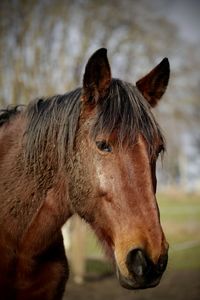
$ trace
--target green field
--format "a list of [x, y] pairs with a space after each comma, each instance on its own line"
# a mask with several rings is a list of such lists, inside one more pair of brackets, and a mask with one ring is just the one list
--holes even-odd
[[[200, 195], [183, 195], [179, 193], [172, 193], [167, 195], [163, 194], [159, 194], [157, 197], [161, 215], [161, 222], [165, 232], [168, 241], [170, 245], [168, 269], [200, 269]], [[88, 233], [87, 244], [87, 256], [92, 257], [103, 257], [103, 252], [97, 241], [92, 233]]]
[[169, 195], [158, 195], [158, 201], [160, 209], [161, 215], [161, 219], [163, 227], [170, 245], [169, 260], [169, 267], [177, 269], [183, 268], [184, 269], [200, 269], [200, 195], [186, 195], [178, 194], [174, 193]]

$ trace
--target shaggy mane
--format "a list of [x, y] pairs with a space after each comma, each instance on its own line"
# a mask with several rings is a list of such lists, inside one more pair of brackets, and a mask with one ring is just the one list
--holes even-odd
[[[39, 164], [51, 158], [53, 162], [59, 165], [64, 165], [66, 162], [67, 151], [69, 154], [73, 149], [74, 142], [78, 127], [79, 118], [81, 110], [81, 103], [80, 98], [83, 90], [79, 88], [63, 95], [59, 95], [44, 99], [39, 99], [29, 104], [26, 111], [28, 123], [26, 134], [26, 140], [25, 155], [29, 162]], [[115, 130], [117, 130], [118, 144], [121, 145], [126, 141], [130, 144], [134, 144], [139, 132], [143, 135], [148, 144], [150, 154], [154, 155], [156, 150], [155, 145], [155, 138], [158, 137], [164, 141], [161, 131], [151, 111], [148, 103], [139, 92], [138, 89], [130, 84], [118, 79], [112, 79], [112, 81], [107, 96], [99, 101], [96, 108], [96, 115], [91, 131], [91, 135], [94, 139], [100, 134], [105, 133], [109, 135]]]
[[143, 97], [136, 87], [135, 87], [129, 83], [122, 81], [118, 79], [113, 79], [110, 87], [109, 92], [106, 98], [99, 102], [97, 109], [98, 112], [96, 118], [92, 131], [92, 135], [95, 139], [99, 134], [104, 133], [109, 136], [113, 131], [117, 129], [118, 145], [122, 145], [125, 143], [131, 145], [135, 143], [139, 133], [143, 135], [147, 142], [149, 147], [149, 153], [154, 156], [157, 146], [154, 139], [158, 138], [161, 139], [164, 145], [164, 138], [161, 132], [161, 130], [152, 113], [150, 107], [148, 103]]

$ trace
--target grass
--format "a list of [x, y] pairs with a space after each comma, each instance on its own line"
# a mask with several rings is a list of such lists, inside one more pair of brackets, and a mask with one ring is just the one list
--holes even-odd
[[[168, 194], [159, 194], [157, 197], [161, 215], [161, 222], [168, 241], [170, 245], [169, 258], [169, 269], [200, 269], [200, 197], [197, 195], [188, 195], [177, 193], [172, 193]], [[86, 252], [88, 257], [103, 258], [103, 252], [97, 241], [93, 233], [89, 232], [87, 239], [87, 247]], [[101, 270], [101, 266], [97, 266], [97, 269]], [[94, 263], [91, 267], [94, 268]]]
[[169, 258], [169, 264], [170, 268], [177, 269], [200, 269], [200, 199], [199, 195], [189, 195], [173, 193], [174, 194], [162, 194], [158, 195], [158, 203], [160, 208], [162, 225], [165, 232], [170, 245]]

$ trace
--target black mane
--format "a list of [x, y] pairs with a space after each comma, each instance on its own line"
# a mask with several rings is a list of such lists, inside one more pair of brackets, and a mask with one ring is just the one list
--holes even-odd
[[[66, 157], [66, 152], [73, 150], [74, 141], [77, 131], [79, 118], [81, 110], [81, 103], [80, 98], [83, 90], [79, 88], [71, 92], [61, 95], [54, 96], [46, 99], [40, 99], [30, 103], [26, 111], [28, 123], [26, 133], [26, 155], [29, 160], [37, 162], [41, 161], [41, 157], [45, 158], [45, 152], [55, 151], [51, 158], [59, 163], [58, 164], [64, 165]], [[130, 84], [118, 79], [112, 79], [112, 81], [107, 96], [99, 101], [96, 108], [96, 114], [93, 125], [91, 127], [91, 135], [94, 139], [100, 134], [105, 133], [109, 136], [114, 130], [117, 130], [118, 144], [122, 145], [126, 140], [130, 145], [135, 142], [139, 133], [146, 139], [151, 155], [154, 155], [156, 150], [155, 143], [155, 138], [158, 137], [164, 141], [161, 131], [153, 115], [147, 102], [140, 93], [137, 88]]]
[[92, 134], [95, 139], [98, 135], [98, 134], [105, 133], [109, 136], [113, 131], [113, 130], [117, 130], [118, 144], [121, 145], [125, 142], [132, 145], [136, 140], [139, 134], [143, 135], [147, 142], [149, 147], [150, 152], [153, 154], [154, 150], [154, 146], [156, 146], [154, 142], [156, 137], [159, 137], [164, 143], [164, 139], [162, 135], [161, 131], [151, 111], [150, 106], [136, 87], [128, 83], [118, 79], [113, 79], [107, 97], [103, 101], [99, 101], [97, 109], [98, 113], [95, 121], [94, 126]]

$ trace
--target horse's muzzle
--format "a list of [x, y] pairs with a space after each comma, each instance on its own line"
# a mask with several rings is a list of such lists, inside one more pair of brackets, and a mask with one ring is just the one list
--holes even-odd
[[126, 263], [127, 268], [129, 272], [129, 277], [124, 277], [121, 273], [117, 267], [117, 275], [120, 283], [124, 288], [131, 289], [143, 289], [153, 287], [159, 284], [162, 275], [166, 268], [168, 259], [168, 255], [166, 254], [161, 256], [155, 265], [145, 254], [143, 250], [139, 249], [134, 249], [129, 252], [127, 256]]

